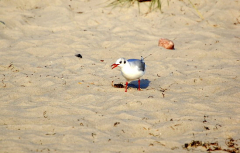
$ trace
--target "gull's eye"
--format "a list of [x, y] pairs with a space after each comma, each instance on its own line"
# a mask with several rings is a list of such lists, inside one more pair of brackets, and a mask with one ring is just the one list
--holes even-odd
[[126, 61], [124, 61], [124, 64], [126, 64]]
[[118, 62], [121, 64], [122, 62], [123, 61]]

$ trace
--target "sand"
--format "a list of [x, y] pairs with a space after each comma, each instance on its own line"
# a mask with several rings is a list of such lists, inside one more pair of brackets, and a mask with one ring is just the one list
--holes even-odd
[[[112, 8], [105, 6], [111, 1], [99, 0], [54, 0], [50, 1], [34, 0], [0, 0], [0, 7], [0, 97], [0, 152], [8, 153], [53, 152], [123, 152], [135, 153], [144, 152], [150, 153], [169, 152], [206, 152], [217, 148], [222, 152], [239, 151], [240, 141], [240, 9], [240, 0], [229, 1], [219, 0], [191, 1], [202, 15], [203, 19], [187, 0], [163, 2], [162, 12], [156, 11], [146, 14], [147, 4], [141, 4], [140, 14], [137, 4], [129, 8], [121, 7]], [[120, 57], [140, 59], [141, 56], [146, 57], [146, 74], [141, 78], [141, 92], [136, 89], [137, 81], [133, 81], [126, 94], [122, 88], [112, 88], [112, 82], [125, 84], [125, 80], [121, 75], [119, 68], [111, 70], [111, 65]], [[175, 49], [171, 51], [157, 45], [160, 38], [166, 38], [172, 40], [175, 45]], [[77, 58], [74, 54], [81, 54], [83, 58]], [[209, 146], [205, 143], [216, 143]]]

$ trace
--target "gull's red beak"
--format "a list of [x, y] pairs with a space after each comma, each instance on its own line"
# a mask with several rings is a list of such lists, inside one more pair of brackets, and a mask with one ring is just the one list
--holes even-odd
[[119, 64], [113, 64], [111, 65], [112, 69], [116, 68]]

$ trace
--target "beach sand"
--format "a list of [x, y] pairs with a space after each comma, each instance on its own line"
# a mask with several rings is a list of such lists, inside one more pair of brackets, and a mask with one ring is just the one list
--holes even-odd
[[[140, 14], [137, 3], [131, 7], [106, 7], [111, 1], [99, 0], [54, 0], [50, 1], [34, 0], [0, 0], [0, 7], [0, 97], [0, 152], [4, 153], [57, 152], [107, 152], [136, 153], [145, 152], [149, 153], [188, 152], [205, 152], [218, 148], [222, 152], [239, 151], [240, 141], [240, 9], [240, 0], [229, 1], [219, 0], [191, 1], [197, 9], [187, 0], [163, 2], [161, 11], [146, 13], [147, 3], [140, 4]], [[112, 88], [112, 82], [125, 84], [125, 80], [121, 75], [119, 68], [111, 70], [111, 65], [120, 57], [140, 59], [141, 56], [145, 57], [146, 66], [146, 74], [141, 78], [141, 92], [136, 89], [137, 81], [132, 82], [127, 92], [122, 88]], [[175, 45], [175, 49], [171, 51], [157, 45], [160, 38], [166, 38], [172, 40]], [[83, 58], [77, 58], [74, 54], [81, 54]], [[198, 12], [202, 14], [203, 20]]]

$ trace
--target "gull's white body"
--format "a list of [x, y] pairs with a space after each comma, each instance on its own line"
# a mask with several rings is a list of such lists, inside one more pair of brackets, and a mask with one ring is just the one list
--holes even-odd
[[138, 65], [131, 64], [131, 62], [127, 61], [126, 60], [126, 64], [122, 66], [120, 66], [121, 68], [121, 72], [123, 76], [126, 80], [131, 81], [138, 79], [140, 79], [140, 77], [142, 77], [145, 73], [145, 69], [144, 71], [140, 70], [139, 69]]

